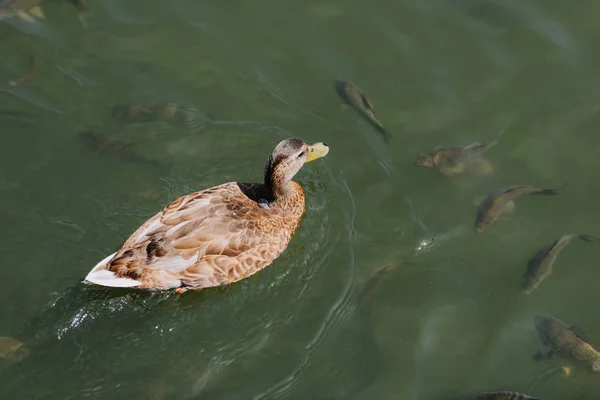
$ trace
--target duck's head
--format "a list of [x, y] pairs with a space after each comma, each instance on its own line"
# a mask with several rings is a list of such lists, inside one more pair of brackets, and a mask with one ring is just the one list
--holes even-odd
[[271, 188], [273, 193], [273, 198], [284, 195], [288, 184], [294, 176], [306, 162], [312, 161], [325, 156], [329, 151], [329, 147], [323, 143], [317, 143], [309, 145], [298, 139], [294, 138], [290, 138], [279, 143], [268, 158], [265, 167], [265, 185]]

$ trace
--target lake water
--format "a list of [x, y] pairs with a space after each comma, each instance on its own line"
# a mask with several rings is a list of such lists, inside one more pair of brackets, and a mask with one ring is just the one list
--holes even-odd
[[[600, 343], [600, 320], [597, 308], [600, 246], [576, 241], [561, 253], [552, 275], [530, 296], [519, 295], [520, 278], [530, 256], [565, 233], [599, 234], [600, 75], [598, 1], [487, 0], [299, 1], [89, 0], [84, 24], [68, 1], [42, 1], [45, 19], [33, 23], [14, 18], [0, 21], [0, 124], [4, 144], [0, 148], [0, 334], [24, 341], [20, 359], [0, 360], [0, 396], [4, 399], [450, 399], [481, 391], [514, 390], [545, 399], [600, 399], [600, 379], [583, 368], [565, 376], [561, 360], [533, 361], [540, 342], [532, 320], [536, 314], [549, 314], [584, 330], [592, 342]], [[306, 165], [296, 177], [307, 193], [307, 213], [285, 253], [261, 273], [229, 287], [182, 295], [105, 289], [80, 284], [94, 264], [115, 250], [140, 224], [178, 196], [229, 181], [261, 181], [265, 159], [280, 140], [293, 136], [330, 145], [328, 157]], [[494, 167], [492, 174], [449, 177], [412, 164], [418, 154], [436, 147], [491, 141], [504, 129], [500, 142], [484, 155]], [[568, 183], [557, 196], [527, 196], [518, 200], [514, 214], [479, 233], [474, 232], [475, 199], [506, 186], [521, 184], [552, 188]], [[119, 120], [110, 115], [114, 104], [175, 103], [209, 119], [195, 124]], [[355, 83], [364, 91], [393, 138], [389, 143], [336, 95], [332, 82], [340, 76]], [[89, 130], [136, 146], [140, 155], [157, 163], [138, 162], [89, 147], [78, 132]], [[8, 83], [29, 72], [34, 59], [33, 79], [14, 87]]]

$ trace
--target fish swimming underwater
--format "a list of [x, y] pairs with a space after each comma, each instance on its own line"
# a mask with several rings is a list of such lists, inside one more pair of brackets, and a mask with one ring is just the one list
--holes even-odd
[[572, 234], [565, 235], [551, 244], [543, 248], [530, 260], [521, 280], [521, 292], [524, 294], [530, 294], [537, 288], [539, 284], [551, 274], [553, 265], [562, 249], [574, 240], [579, 239], [590, 242], [600, 241], [600, 239], [594, 236], [583, 234]]
[[447, 175], [455, 174], [464, 172], [466, 166], [478, 159], [481, 159], [481, 155], [494, 146], [498, 144], [500, 138], [504, 132], [503, 129], [492, 142], [486, 145], [478, 142], [474, 142], [468, 145], [461, 146], [461, 145], [456, 146], [440, 147], [435, 149], [428, 153], [422, 153], [415, 159], [415, 164], [422, 167], [430, 168], [434, 168]]
[[573, 327], [569, 328], [561, 321], [551, 316], [537, 315], [535, 318], [535, 325], [541, 340], [542, 344], [540, 351], [534, 355], [534, 359], [539, 360], [550, 357], [555, 354], [561, 357], [575, 361], [590, 368], [595, 372], [600, 372], [600, 353], [583, 338], [573, 332]]
[[137, 149], [133, 143], [126, 143], [115, 139], [111, 139], [99, 133], [87, 130], [79, 133], [80, 138], [93, 150], [101, 154], [110, 155], [114, 155], [126, 161], [132, 162], [147, 163], [156, 166], [161, 166], [157, 161], [148, 159]]
[[513, 202], [517, 198], [524, 195], [536, 194], [549, 195], [554, 195], [558, 193], [558, 189], [545, 189], [522, 185], [516, 185], [502, 189], [487, 197], [483, 200], [479, 207], [475, 223], [475, 228], [477, 232], [482, 232], [486, 227], [497, 219], [501, 215], [502, 211], [508, 204]]
[[187, 126], [191, 128], [197, 129], [201, 128], [208, 119], [193, 109], [180, 106], [174, 103], [167, 103], [165, 104], [155, 104], [147, 106], [140, 106], [128, 104], [120, 104], [114, 105], [111, 112], [111, 116], [121, 121], [138, 122], [164, 122], [177, 124]]
[[385, 141], [388, 142], [391, 140], [391, 136], [375, 116], [374, 108], [370, 102], [359, 88], [352, 83], [338, 78], [335, 82], [335, 87], [338, 94], [344, 101], [347, 104], [353, 108], [373, 125], [376, 129], [376, 130], [382, 134]]

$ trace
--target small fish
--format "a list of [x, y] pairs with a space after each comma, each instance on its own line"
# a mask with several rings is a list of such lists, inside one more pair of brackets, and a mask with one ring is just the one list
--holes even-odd
[[0, 337], [0, 359], [5, 359], [9, 357], [23, 345], [23, 343], [15, 339], [8, 337]]
[[358, 87], [352, 83], [338, 78], [335, 82], [335, 87], [338, 94], [346, 103], [360, 113], [365, 118], [382, 134], [385, 141], [388, 142], [391, 140], [391, 136], [383, 126], [376, 118], [373, 106]]
[[528, 395], [515, 392], [507, 391], [498, 391], [494, 392], [486, 392], [482, 393], [472, 396], [468, 397], [469, 400], [540, 400], [540, 399], [532, 397]]
[[479, 207], [475, 223], [475, 228], [477, 232], [482, 232], [486, 227], [497, 219], [501, 214], [503, 208], [520, 196], [533, 194], [554, 195], [558, 193], [558, 189], [545, 189], [522, 185], [516, 185], [502, 189], [487, 197], [483, 200]]
[[593, 372], [600, 372], [600, 352], [595, 349], [583, 338], [574, 332], [574, 327], [568, 328], [562, 321], [550, 316], [537, 315], [535, 318], [535, 325], [541, 340], [542, 344], [540, 351], [534, 355], [534, 359], [537, 360], [548, 358], [555, 354], [561, 357], [572, 360], [589, 367]]
[[183, 107], [173, 103], [157, 104], [147, 106], [140, 106], [128, 104], [118, 104], [112, 107], [111, 115], [115, 118], [123, 121], [142, 122], [166, 122], [179, 124], [188, 126], [192, 128], [201, 128], [206, 117], [200, 115], [193, 109]]
[[521, 280], [521, 293], [526, 294], [530, 294], [537, 288], [539, 284], [551, 274], [553, 265], [562, 249], [574, 240], [579, 239], [590, 242], [600, 241], [600, 238], [585, 234], [570, 234], [563, 236], [551, 244], [543, 248], [530, 260]]
[[415, 161], [415, 165], [428, 168], [435, 168], [443, 172], [450, 170], [455, 171], [460, 173], [464, 170], [464, 166], [475, 158], [480, 156], [492, 147], [498, 144], [500, 138], [505, 130], [502, 130], [491, 144], [486, 145], [478, 142], [474, 142], [468, 145], [462, 146], [458, 146], [440, 147], [435, 149], [428, 153], [423, 153], [419, 155]]
[[157, 166], [161, 166], [158, 162], [148, 159], [140, 153], [133, 143], [127, 143], [117, 140], [109, 138], [101, 134], [91, 131], [84, 131], [79, 133], [80, 138], [92, 149], [102, 154], [113, 154], [127, 161], [147, 163]]

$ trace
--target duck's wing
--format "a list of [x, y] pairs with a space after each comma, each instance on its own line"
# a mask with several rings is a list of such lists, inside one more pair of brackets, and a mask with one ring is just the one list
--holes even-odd
[[[283, 247], [289, 238], [284, 231], [278, 232], [265, 228], [261, 209], [243, 194], [236, 183], [229, 183], [179, 198], [147, 221], [130, 236], [118, 252], [98, 264], [85, 280], [107, 286], [117, 286], [169, 288], [181, 286], [204, 287], [215, 286], [236, 281], [250, 275], [269, 263], [280, 253], [276, 251]], [[269, 219], [269, 225], [278, 221]]]

